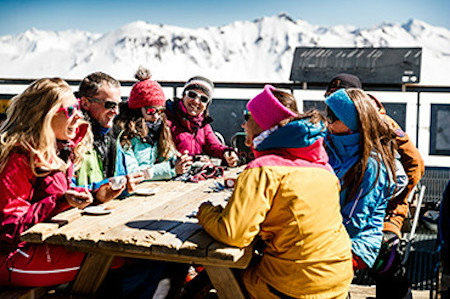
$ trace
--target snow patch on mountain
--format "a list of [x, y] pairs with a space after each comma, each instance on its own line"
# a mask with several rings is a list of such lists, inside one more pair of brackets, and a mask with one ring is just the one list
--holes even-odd
[[94, 71], [104, 71], [120, 79], [131, 79], [140, 64], [149, 67], [157, 80], [185, 80], [191, 76], [201, 74], [217, 81], [234, 81], [265, 82], [273, 81], [288, 82], [294, 50], [297, 46], [338, 47], [423, 47], [421, 84], [450, 85], [450, 80], [443, 71], [450, 69], [450, 31], [445, 28], [433, 26], [422, 21], [412, 19], [404, 24], [386, 23], [366, 29], [343, 25], [333, 26], [323, 26], [313, 25], [301, 20], [295, 20], [284, 13], [275, 16], [259, 18], [253, 21], [237, 21], [225, 26], [190, 29], [167, 25], [158, 25], [140, 21], [134, 22], [104, 34], [91, 33], [77, 30], [59, 31], [44, 31], [33, 28], [21, 34], [0, 37], [0, 77], [37, 78], [47, 76], [60, 76], [66, 78], [79, 79]]

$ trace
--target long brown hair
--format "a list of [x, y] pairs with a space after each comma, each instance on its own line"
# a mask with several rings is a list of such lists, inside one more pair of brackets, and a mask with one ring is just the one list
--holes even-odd
[[[134, 137], [138, 137], [142, 139], [146, 137], [148, 133], [148, 129], [140, 109], [130, 109], [127, 102], [121, 103], [120, 112], [115, 121], [117, 126], [123, 131], [120, 139], [121, 145], [125, 148], [131, 146], [131, 141]], [[172, 135], [168, 125], [166, 116], [163, 112], [161, 115], [162, 123], [162, 127], [157, 146], [158, 152], [158, 158], [162, 158], [164, 160], [170, 159], [176, 152], [176, 148], [173, 142]]]
[[[377, 176], [376, 180], [378, 180], [381, 169], [381, 163], [383, 163], [392, 176], [388, 176], [389, 183], [396, 181], [395, 166], [395, 150], [398, 148], [395, 140], [395, 133], [390, 125], [384, 120], [371, 103], [368, 95], [363, 91], [359, 89], [346, 89], [346, 92], [355, 105], [358, 116], [358, 124], [360, 136], [360, 141], [359, 160], [343, 175], [343, 184], [342, 189], [347, 189], [346, 202], [356, 197], [361, 185], [368, 163], [370, 155], [376, 160], [377, 166]], [[374, 184], [367, 192], [375, 188]], [[361, 197], [366, 196], [363, 193]]]

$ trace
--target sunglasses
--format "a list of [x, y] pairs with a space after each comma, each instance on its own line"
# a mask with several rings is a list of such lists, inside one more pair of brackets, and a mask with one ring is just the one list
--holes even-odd
[[158, 108], [150, 107], [146, 107], [146, 114], [150, 116], [152, 116], [156, 114], [160, 114], [164, 112], [165, 110], [165, 108]]
[[186, 94], [189, 98], [194, 99], [199, 98], [202, 103], [207, 103], [209, 102], [209, 98], [207, 96], [198, 94], [197, 92], [190, 90], [192, 91], [187, 91]]
[[64, 111], [65, 115], [67, 118], [68, 119], [72, 117], [75, 113], [77, 111], [79, 111], [79, 105], [77, 102], [77, 104], [67, 107], [63, 108], [65, 107], [58, 108], [60, 109], [56, 112]]
[[87, 98], [90, 102], [103, 103], [105, 109], [113, 110], [114, 109], [117, 107], [118, 107], [119, 103], [112, 101], [104, 101], [99, 99], [93, 98]]
[[339, 79], [335, 79], [329, 84], [325, 93], [325, 97], [327, 97], [333, 93], [340, 88], [341, 84], [341, 80]]
[[331, 124], [335, 122], [339, 119], [333, 111], [327, 106], [326, 109], [326, 118], [328, 122], [329, 123]]
[[251, 112], [247, 110], [244, 110], [243, 115], [245, 123], [246, 121], [247, 123], [251, 115]]

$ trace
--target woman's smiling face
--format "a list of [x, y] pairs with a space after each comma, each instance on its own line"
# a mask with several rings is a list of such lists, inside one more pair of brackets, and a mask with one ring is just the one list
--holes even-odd
[[189, 116], [195, 117], [201, 115], [206, 109], [208, 102], [203, 102], [200, 97], [205, 97], [207, 98], [206, 94], [201, 90], [199, 89], [193, 89], [195, 90], [190, 90], [186, 92], [185, 93], [182, 100], [183, 104], [186, 109], [187, 112]]
[[[62, 101], [61, 108], [53, 117], [51, 123], [52, 128], [54, 132], [56, 139], [61, 140], [69, 140], [73, 139], [76, 135], [76, 131], [79, 124], [78, 120], [81, 118], [81, 114], [77, 107], [77, 100], [71, 92], [67, 92], [63, 97]], [[71, 111], [71, 115], [66, 111]]]

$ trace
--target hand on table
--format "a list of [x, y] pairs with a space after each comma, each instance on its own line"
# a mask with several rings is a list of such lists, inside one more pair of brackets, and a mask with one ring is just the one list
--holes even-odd
[[185, 151], [183, 155], [182, 156], [179, 152], [177, 155], [177, 160], [175, 164], [175, 170], [177, 174], [178, 175], [186, 173], [189, 169], [192, 164], [192, 158], [193, 157], [189, 156], [188, 151]]
[[87, 206], [93, 202], [93, 198], [91, 193], [88, 191], [79, 192], [75, 190], [67, 190], [64, 194], [64, 196], [69, 204], [71, 206], [80, 209], [82, 209]]
[[142, 172], [134, 172], [136, 173], [131, 173], [126, 176], [127, 180], [127, 184], [126, 185], [128, 193], [132, 193], [135, 189], [136, 186], [144, 180], [144, 176]]
[[101, 185], [96, 194], [96, 199], [101, 202], [104, 203], [109, 201], [117, 197], [122, 193], [125, 188], [125, 185], [124, 185], [118, 189], [113, 189], [110, 182], [105, 184]]
[[239, 158], [236, 152], [231, 150], [227, 150], [229, 151], [225, 151], [224, 156], [225, 159], [228, 165], [228, 166], [233, 167], [237, 166], [239, 161]]

